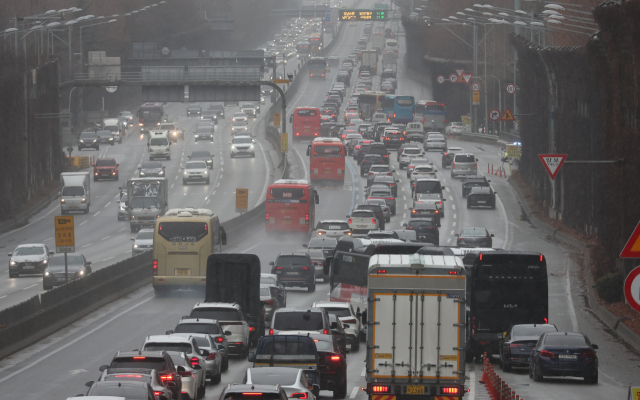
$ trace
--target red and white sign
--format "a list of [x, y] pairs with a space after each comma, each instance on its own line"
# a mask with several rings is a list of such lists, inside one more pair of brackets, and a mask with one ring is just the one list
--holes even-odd
[[501, 115], [500, 110], [496, 109], [493, 109], [489, 111], [488, 116], [491, 121], [499, 121], [501, 117]]
[[517, 89], [515, 84], [510, 83], [506, 85], [506, 92], [510, 94], [515, 94]]
[[636, 311], [640, 312], [640, 267], [636, 267], [636, 268], [632, 270], [626, 278], [624, 285], [624, 291], [625, 297], [630, 306], [636, 310]]
[[449, 77], [449, 81], [452, 83], [457, 83], [458, 81], [458, 75], [452, 74]]
[[480, 89], [480, 84], [478, 83], [474, 83], [472, 86], [472, 90], [475, 91], [479, 91]]
[[545, 168], [550, 176], [553, 181], [567, 157], [567, 154], [539, 154], [538, 156], [541, 160]]
[[471, 79], [473, 76], [473, 74], [464, 74], [463, 72], [462, 77], [463, 81], [467, 84], [469, 84]]
[[456, 73], [459, 78], [464, 74], [464, 69], [455, 69]]
[[636, 227], [628, 240], [620, 255], [621, 258], [640, 258], [640, 222]]
[[445, 77], [442, 75], [440, 75], [437, 77], [437, 81], [439, 84], [443, 84], [445, 81]]

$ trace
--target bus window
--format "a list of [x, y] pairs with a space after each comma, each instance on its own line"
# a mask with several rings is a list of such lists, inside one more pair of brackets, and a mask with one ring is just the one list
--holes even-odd
[[393, 113], [391, 117], [391, 122], [405, 124], [413, 121], [414, 117], [413, 112], [415, 101], [412, 96], [394, 96], [394, 104]]

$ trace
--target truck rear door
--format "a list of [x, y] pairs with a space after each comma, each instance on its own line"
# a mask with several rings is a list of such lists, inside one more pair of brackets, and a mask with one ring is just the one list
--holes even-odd
[[462, 371], [459, 349], [464, 339], [463, 327], [458, 325], [463, 314], [463, 304], [457, 301], [459, 295], [448, 295], [442, 292], [426, 291], [403, 291], [381, 290], [373, 295], [372, 329], [373, 349], [371, 371], [371, 379], [404, 378], [420, 378], [432, 380], [459, 380], [458, 371]]

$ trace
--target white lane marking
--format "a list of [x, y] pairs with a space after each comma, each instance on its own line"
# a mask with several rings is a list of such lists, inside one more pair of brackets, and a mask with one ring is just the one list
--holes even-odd
[[456, 221], [452, 222], [452, 226], [456, 226], [456, 222], [454, 222]]
[[449, 187], [447, 187], [444, 189], [448, 192], [450, 192]]
[[31, 288], [39, 284], [37, 283], [35, 284], [33, 284], [22, 289], [22, 290], [26, 290]]
[[453, 230], [452, 229], [451, 234], [454, 235], [455, 231]]
[[174, 180], [177, 180], [178, 178], [177, 174], [174, 178]]
[[363, 377], [366, 376], [366, 367], [363, 367], [363, 369], [360, 375], [361, 376]]
[[457, 214], [453, 214], [453, 218], [457, 218]]
[[127, 230], [126, 229], [126, 228], [121, 228], [121, 229], [117, 231], [120, 232]]
[[510, 241], [509, 230], [509, 225], [508, 227], [509, 221], [506, 212], [505, 208], [500, 198], [498, 196], [498, 202], [500, 210], [504, 219], [505, 228], [505, 239], [502, 247], [506, 250], [510, 250], [511, 245]]
[[257, 243], [259, 244], [256, 244], [252, 246], [241, 252], [242, 253], [246, 253], [251, 250], [259, 246], [262, 243]]
[[401, 189], [402, 193], [403, 191], [404, 193], [405, 189], [404, 185]]
[[123, 254], [127, 254], [131, 251], [129, 250], [127, 250], [122, 253]]
[[[406, 196], [403, 195], [403, 200], [407, 201], [406, 200]], [[403, 189], [404, 191], [404, 188]]]
[[571, 321], [573, 331], [576, 332], [578, 331], [578, 324], [575, 310], [571, 294], [571, 287], [568, 263], [565, 259], [565, 267], [566, 271], [565, 278], [565, 285], [567, 296], [568, 302], [569, 314]]
[[470, 385], [469, 400], [475, 400], [476, 390], [476, 389], [475, 369], [470, 370]]
[[[220, 186], [220, 182], [218, 182], [216, 186], [216, 188]], [[222, 179], [222, 176], [221, 177]]]
[[115, 257], [112, 257], [102, 260], [102, 262], [107, 261], [114, 258]]
[[452, 209], [456, 210], [454, 209], [456, 209], [455, 205], [452, 204]]
[[105, 240], [111, 237], [109, 236], [107, 236], [103, 238], [100, 240]]
[[101, 211], [96, 212], [93, 216], [98, 216], [96, 215], [100, 214]]
[[354, 387], [350, 395], [350, 398], [353, 399], [355, 398], [358, 392], [359, 388], [360, 387]]
[[405, 211], [406, 210], [408, 209], [406, 203], [404, 206]]
[[216, 194], [216, 193], [215, 189], [212, 193], [212, 196]]
[[172, 183], [170, 186], [170, 188], [173, 188], [175, 184], [176, 183]]
[[52, 237], [45, 239], [45, 241], [48, 241], [53, 239], [53, 237]]
[[106, 326], [123, 315], [151, 300], [155, 298], [153, 296], [140, 302], [125, 310], [80, 336], [66, 344], [59, 347], [22, 368], [0, 379], [0, 383], [4, 382], [19, 374], [20, 374], [27, 370], [31, 370], [35, 365], [39, 365], [45, 360], [83, 339]]
[[93, 244], [91, 243], [81, 246], [81, 248], [85, 248], [90, 246]]
[[0, 296], [0, 299], [7, 297], [7, 295], [2, 295], [4, 296]]
[[205, 204], [209, 204], [210, 203], [210, 199], [206, 200]]
[[106, 208], [112, 203], [110, 202], [109, 202], [105, 204], [104, 208]]
[[450, 243], [451, 242], [451, 238], [449, 238], [448, 240], [447, 238], [447, 243]]

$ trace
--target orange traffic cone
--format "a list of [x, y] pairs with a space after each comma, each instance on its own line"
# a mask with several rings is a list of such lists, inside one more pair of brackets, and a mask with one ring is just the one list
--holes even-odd
[[486, 351], [483, 356], [483, 371], [482, 376], [479, 382], [480, 383], [485, 384], [486, 380], [486, 376], [488, 368], [487, 365], [487, 356]]

